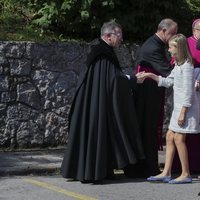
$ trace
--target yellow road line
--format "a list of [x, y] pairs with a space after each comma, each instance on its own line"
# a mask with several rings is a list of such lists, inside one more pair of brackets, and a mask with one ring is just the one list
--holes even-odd
[[67, 196], [73, 197], [73, 198], [81, 200], [98, 200], [94, 198], [86, 195], [84, 195], [77, 193], [66, 190], [58, 187], [51, 184], [46, 183], [41, 181], [39, 181], [32, 179], [24, 179], [24, 181], [25, 181], [32, 184], [48, 189], [59, 193], [65, 194]]

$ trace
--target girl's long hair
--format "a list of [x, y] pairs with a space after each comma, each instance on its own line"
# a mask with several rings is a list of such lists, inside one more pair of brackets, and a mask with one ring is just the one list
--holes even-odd
[[191, 55], [191, 53], [188, 46], [187, 39], [184, 35], [179, 33], [180, 34], [177, 34], [171, 37], [169, 41], [171, 43], [177, 48], [177, 53], [176, 58], [175, 58], [178, 65], [182, 65], [183, 63], [187, 61], [191, 63], [192, 65], [193, 63], [193, 59]]

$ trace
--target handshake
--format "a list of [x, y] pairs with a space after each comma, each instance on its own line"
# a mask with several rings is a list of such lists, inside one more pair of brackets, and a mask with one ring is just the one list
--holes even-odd
[[[144, 71], [140, 72], [136, 74], [137, 83], [139, 84], [143, 83], [146, 78], [150, 78], [158, 82], [159, 81], [159, 77], [156, 75], [152, 73], [147, 73]], [[130, 76], [129, 75], [125, 75], [129, 78], [127, 79], [130, 79]]]
[[150, 78], [157, 82], [159, 82], [159, 76], [153, 73], [148, 73], [150, 72], [147, 73], [143, 71], [144, 72], [140, 72], [136, 74], [137, 82], [137, 83], [141, 84], [139, 83], [143, 83], [143, 82], [146, 78]]
[[145, 73], [145, 71], [141, 71], [143, 72], [140, 72], [136, 74], [137, 82], [138, 83], [140, 84], [144, 82], [144, 80], [148, 77], [148, 73]]

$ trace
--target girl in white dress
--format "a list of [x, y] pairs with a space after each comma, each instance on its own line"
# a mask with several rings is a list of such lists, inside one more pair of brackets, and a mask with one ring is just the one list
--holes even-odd
[[[194, 69], [191, 55], [187, 45], [187, 41], [185, 36], [181, 34], [177, 34], [170, 39], [169, 44], [169, 48], [168, 50], [175, 59], [175, 66], [170, 75], [166, 78], [156, 75], [152, 73], [145, 73], [145, 78], [151, 78], [158, 82], [158, 86], [162, 86], [167, 87], [173, 86], [174, 94], [173, 101], [174, 99], [174, 106], [172, 115], [170, 120], [169, 129], [166, 135], [166, 153], [165, 166], [163, 171], [161, 174], [147, 178], [148, 181], [153, 182], [159, 181], [163, 182], [167, 182], [171, 184], [191, 183], [192, 179], [190, 175], [188, 160], [188, 155], [187, 148], [185, 143], [187, 134], [194, 134], [200, 132], [200, 110], [198, 101], [196, 96], [194, 84], [195, 84], [194, 75]], [[171, 170], [174, 156], [176, 149], [177, 149], [181, 164], [182, 172], [180, 176], [175, 179], [171, 179]]]

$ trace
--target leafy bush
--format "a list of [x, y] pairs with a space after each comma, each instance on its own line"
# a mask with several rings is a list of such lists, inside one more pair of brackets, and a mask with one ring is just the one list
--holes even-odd
[[99, 36], [100, 28], [104, 22], [110, 19], [115, 19], [123, 25], [124, 31], [124, 37], [126, 40], [138, 42], [142, 41], [155, 32], [158, 23], [162, 18], [169, 17], [175, 19], [179, 25], [179, 31], [186, 35], [192, 34], [190, 29], [193, 19], [199, 16], [200, 9], [199, 0], [167, 0], [169, 1], [161, 0], [159, 1], [151, 0], [75, 0], [5, 0], [0, 3], [0, 24], [3, 30], [0, 34], [0, 39], [8, 39], [8, 35], [12, 33], [16, 34], [20, 33], [18, 38], [25, 39], [29, 37], [35, 39], [35, 38], [43, 40], [65, 40], [69, 38], [89, 40]]

